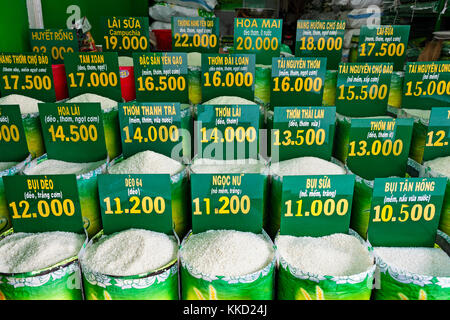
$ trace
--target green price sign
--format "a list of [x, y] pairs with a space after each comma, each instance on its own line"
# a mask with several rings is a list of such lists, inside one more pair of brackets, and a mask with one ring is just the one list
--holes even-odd
[[39, 114], [46, 151], [50, 159], [56, 159], [69, 162], [90, 162], [99, 161], [107, 157], [106, 147], [101, 107], [99, 103], [39, 103]]
[[169, 234], [173, 234], [172, 219], [171, 194], [171, 188], [170, 175], [166, 174], [143, 174], [139, 175], [135, 174], [128, 175], [124, 174], [110, 174], [108, 175], [99, 175], [98, 180], [98, 188], [103, 228], [105, 234], [110, 234], [132, 228], [144, 229]]
[[265, 191], [266, 177], [260, 174], [191, 174], [192, 215], [193, 233], [199, 233], [209, 230], [228, 229], [260, 233], [262, 229]]
[[56, 101], [50, 55], [41, 53], [0, 53], [0, 90], [1, 96], [6, 96], [12, 94], [16, 94], [23, 95], [43, 101], [52, 102]]
[[66, 72], [69, 95], [71, 98], [84, 93], [91, 93], [100, 95], [116, 101], [122, 101], [119, 72], [118, 55], [114, 52], [82, 52], [78, 53], [66, 53], [64, 63]]
[[0, 162], [19, 162], [25, 159], [29, 153], [24, 129], [19, 105], [0, 105]]
[[197, 142], [199, 153], [199, 157], [220, 160], [230, 160], [239, 159], [258, 158], [258, 136], [260, 124], [260, 115], [259, 106], [255, 105], [199, 105], [197, 109], [197, 121], [195, 122], [196, 130]]
[[172, 50], [176, 52], [190, 52], [213, 53], [219, 53], [219, 18], [186, 17], [172, 17], [171, 23], [172, 33]]
[[256, 54], [256, 63], [259, 64], [270, 65], [273, 57], [276, 57], [280, 55], [280, 51], [282, 31], [282, 19], [271, 19], [239, 18], [235, 18], [234, 27], [234, 51], [237, 53], [252, 53]]
[[299, 157], [310, 156], [318, 157], [323, 159], [330, 160], [332, 151], [335, 127], [336, 107], [275, 107], [274, 114], [271, 149], [272, 159], [273, 162], [291, 159]]
[[437, 61], [435, 62], [411, 62], [406, 64], [405, 76], [403, 84], [402, 108], [417, 109], [422, 109], [429, 110], [434, 107], [450, 107], [450, 61]]
[[64, 60], [64, 56], [66, 52], [72, 53], [79, 51], [79, 45], [76, 30], [62, 29], [30, 29], [29, 33], [30, 45], [33, 52], [46, 54], [50, 54], [52, 59], [53, 64], [62, 64]]
[[255, 88], [255, 54], [202, 54], [202, 90], [203, 102], [221, 96], [238, 96], [253, 101]]
[[368, 239], [373, 246], [402, 247], [433, 247], [435, 242], [447, 180], [446, 178], [375, 178], [368, 230]]
[[423, 160], [426, 161], [434, 159], [440, 157], [445, 157], [450, 155], [450, 149], [449, 145], [450, 141], [450, 107], [436, 107], [431, 109], [431, 113], [429, 121], [427, 136], [425, 143], [424, 154]]
[[393, 62], [395, 71], [403, 71], [404, 67], [404, 63], [406, 55], [406, 51], [409, 38], [410, 26], [408, 25], [382, 25], [377, 27], [369, 26], [362, 26], [360, 31], [357, 60], [359, 62]]
[[316, 106], [322, 104], [323, 91], [326, 72], [326, 58], [273, 58], [272, 62], [271, 89], [271, 94], [270, 98], [271, 106], [287, 106], [300, 104], [304, 106]]
[[149, 17], [120, 17], [110, 16], [110, 17], [101, 17], [101, 25], [103, 33], [103, 37], [101, 42], [102, 46], [102, 51], [107, 52], [117, 52], [120, 54], [130, 55], [134, 52], [144, 52], [149, 51], [150, 47], [149, 42]]
[[136, 84], [136, 100], [146, 102], [146, 101], [159, 102], [176, 101], [182, 103], [189, 103], [187, 73], [188, 75], [187, 58], [187, 53], [167, 53], [157, 52], [155, 53], [134, 53], [133, 55], [135, 80]]
[[316, 175], [314, 176], [287, 176], [283, 177], [280, 234], [285, 235], [318, 237], [338, 233], [348, 233], [349, 228], [355, 177], [354, 175]]
[[172, 158], [172, 151], [182, 142], [181, 127], [181, 112], [179, 103], [145, 103], [131, 102], [129, 103], [123, 103], [119, 104], [119, 119], [121, 131], [121, 139], [123, 155], [127, 158], [139, 152], [147, 150], [152, 150]]
[[344, 20], [298, 20], [296, 34], [295, 56], [300, 57], [325, 57], [327, 62], [326, 69], [331, 70], [337, 70], [337, 69], [342, 57], [342, 50], [346, 24]]
[[414, 122], [412, 118], [402, 118], [396, 119], [388, 118], [358, 119], [352, 119], [349, 135], [349, 139], [348, 152], [346, 162], [350, 170], [354, 173], [368, 180], [372, 180], [377, 177], [404, 176], [406, 172], [407, 163]]
[[391, 78], [393, 67], [393, 63], [341, 63], [339, 66], [339, 72], [337, 80], [336, 99], [336, 103], [337, 112], [342, 115], [352, 117], [361, 117], [382, 116], [386, 114]]
[[14, 176], [4, 176], [3, 178], [7, 203], [14, 231], [31, 233], [51, 231], [62, 231], [80, 233], [84, 233], [76, 176], [74, 175], [18, 175]]

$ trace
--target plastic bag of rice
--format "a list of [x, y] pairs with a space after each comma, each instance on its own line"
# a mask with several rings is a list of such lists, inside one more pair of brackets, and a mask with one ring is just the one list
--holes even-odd
[[85, 240], [85, 235], [68, 232], [62, 232], [58, 231], [38, 233], [15, 233], [11, 231], [0, 237], [0, 295], [1, 299], [26, 300], [30, 299], [61, 300], [81, 300], [82, 294], [80, 287], [80, 273], [77, 256]]
[[375, 268], [374, 260], [371, 247], [360, 238], [354, 231], [350, 230], [349, 234], [339, 233], [321, 237], [298, 237], [287, 235], [278, 235], [275, 241], [278, 255], [278, 298], [282, 300], [366, 300], [370, 299]]
[[[177, 264], [178, 242], [174, 236], [169, 236], [163, 233], [141, 229], [129, 229], [108, 235], [98, 234], [86, 247], [80, 254], [80, 262], [83, 273], [83, 280], [86, 299], [91, 300], [127, 300], [131, 299], [148, 300], [178, 300], [178, 268]], [[134, 286], [130, 286], [128, 282], [133, 282]]]
[[[450, 240], [449, 236], [442, 232], [438, 231], [437, 242], [440, 248], [405, 247], [375, 247], [374, 252], [378, 268], [380, 272], [379, 284], [375, 286], [375, 299], [380, 300], [450, 300], [450, 260], [449, 253]], [[446, 252], [441, 248], [445, 248]]]
[[275, 263], [275, 247], [267, 234], [257, 234], [249, 232], [230, 230], [210, 230], [196, 234], [190, 234], [183, 240], [180, 250], [180, 255], [182, 287], [182, 300], [268, 300], [273, 299], [274, 269]]
[[189, 98], [189, 102], [193, 105], [198, 104], [202, 102], [201, 74], [201, 53], [195, 52], [189, 52], [188, 55], [188, 82]]

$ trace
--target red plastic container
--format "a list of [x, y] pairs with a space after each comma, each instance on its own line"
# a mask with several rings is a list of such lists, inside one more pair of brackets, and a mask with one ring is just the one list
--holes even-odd
[[52, 69], [54, 84], [55, 91], [56, 97], [56, 101], [59, 101], [68, 98], [68, 90], [66, 77], [65, 68], [64, 64], [55, 64], [57, 65], [52, 65]]
[[171, 29], [154, 29], [151, 31], [155, 34], [157, 45], [157, 50], [162, 51], [170, 51], [172, 50], [172, 46]]
[[122, 97], [126, 102], [130, 101], [135, 100], [136, 96], [135, 86], [134, 71], [134, 67], [130, 66], [121, 66], [119, 67], [120, 75], [120, 80]]

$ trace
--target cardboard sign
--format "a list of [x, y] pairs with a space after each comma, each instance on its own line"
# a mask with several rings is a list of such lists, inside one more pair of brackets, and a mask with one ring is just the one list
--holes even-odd
[[79, 51], [79, 45], [76, 30], [62, 29], [30, 29], [29, 33], [30, 45], [33, 52], [46, 54], [50, 54], [52, 59], [52, 64], [62, 64], [64, 60], [64, 56], [66, 52], [72, 53]]
[[172, 17], [171, 23], [172, 29], [172, 51], [179, 52], [190, 52], [213, 53], [219, 53], [219, 42], [220, 38], [219, 29], [219, 18], [186, 17]]
[[24, 129], [19, 105], [0, 105], [0, 162], [19, 162], [25, 159], [29, 153]]

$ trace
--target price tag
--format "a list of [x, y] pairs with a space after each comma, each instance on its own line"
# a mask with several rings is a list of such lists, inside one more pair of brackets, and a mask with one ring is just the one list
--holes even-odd
[[106, 159], [107, 155], [102, 115], [100, 103], [39, 103], [39, 114], [46, 151], [49, 158], [70, 162], [92, 162]]
[[373, 119], [352, 119], [349, 136], [348, 152], [346, 162], [350, 170], [354, 173], [368, 180], [372, 180], [377, 177], [404, 176], [406, 172], [408, 157], [412, 135], [414, 120], [411, 118], [401, 118], [397, 119], [387, 118], [375, 118]]
[[134, 174], [130, 175], [122, 174], [111, 174], [107, 175], [99, 175], [98, 181], [100, 204], [103, 228], [105, 234], [110, 234], [132, 228], [145, 229], [168, 234], [172, 234], [171, 182], [169, 174]]
[[263, 211], [265, 207], [264, 199], [265, 193], [265, 176], [258, 174], [191, 174], [192, 218], [193, 232], [198, 233], [210, 230], [228, 229], [258, 233], [261, 233], [263, 220]]
[[121, 133], [122, 150], [125, 158], [129, 157], [141, 151], [150, 150], [172, 157], [172, 152], [176, 146], [182, 142], [181, 127], [181, 112], [179, 103], [143, 103], [132, 102], [128, 103], [123, 103], [119, 104], [119, 118]]
[[349, 228], [355, 177], [354, 175], [333, 175], [325, 176], [318, 175], [316, 176], [283, 176], [280, 234], [284, 235], [320, 237], [336, 233], [348, 233]]
[[323, 57], [327, 58], [327, 64], [326, 69], [333, 70], [337, 70], [337, 69], [342, 57], [342, 50], [346, 24], [344, 20], [298, 20], [297, 23], [296, 39], [295, 52], [295, 56], [300, 57]]
[[406, 51], [409, 38], [410, 26], [408, 25], [384, 25], [375, 27], [364, 25], [366, 26], [361, 26], [359, 40], [357, 62], [393, 62], [395, 71], [403, 71]]
[[450, 141], [450, 107], [437, 107], [431, 109], [431, 113], [428, 128], [423, 160], [426, 161], [441, 157], [450, 156], [450, 149], [449, 145]]
[[276, 107], [274, 111], [274, 115], [271, 150], [273, 162], [280, 161], [307, 156], [312, 156], [330, 160], [332, 151], [335, 127], [336, 107]]
[[82, 52], [78, 53], [66, 53], [64, 62], [67, 78], [67, 82], [70, 98], [86, 93], [92, 93], [107, 97], [118, 102], [122, 100], [119, 74], [118, 57], [117, 53], [113, 52]]
[[276, 57], [280, 55], [280, 51], [282, 31], [282, 19], [266, 19], [244, 18], [235, 18], [234, 29], [234, 50], [238, 53], [252, 53], [256, 54], [256, 63], [259, 64], [270, 65], [273, 57]]
[[393, 70], [393, 63], [341, 63], [339, 66], [339, 72], [337, 80], [336, 99], [336, 107], [339, 114], [351, 117], [360, 117], [381, 116], [386, 114], [390, 87], [391, 77]]
[[202, 91], [203, 101], [207, 101], [216, 97], [223, 96], [238, 96], [253, 101], [255, 88], [255, 55], [251, 54], [202, 54]]
[[182, 103], [189, 103], [187, 73], [188, 75], [187, 60], [187, 53], [164, 53], [159, 52], [155, 53], [133, 53], [135, 81], [136, 81], [136, 100], [146, 102], [146, 101], [159, 102], [176, 101]]
[[54, 102], [56, 99], [54, 87], [51, 60], [48, 54], [36, 53], [0, 53], [0, 90], [1, 96], [6, 96], [12, 94], [16, 94], [23, 95], [43, 101]]
[[28, 232], [30, 233], [52, 231], [62, 231], [80, 233], [84, 233], [76, 176], [72, 175], [31, 175], [29, 176], [19, 175], [13, 176], [4, 176], [3, 179], [5, 187], [5, 192], [8, 208], [12, 222], [13, 228], [15, 232]]
[[411, 62], [406, 64], [405, 76], [403, 84], [402, 108], [417, 109], [424, 109], [429, 110], [433, 107], [448, 107], [450, 104], [450, 61], [438, 61], [436, 62]]
[[50, 54], [52, 59], [52, 64], [62, 64], [64, 60], [64, 56], [66, 52], [72, 53], [79, 51], [79, 47], [76, 30], [62, 29], [30, 29], [29, 36], [31, 48], [33, 52], [46, 54]]
[[375, 178], [368, 230], [368, 239], [373, 246], [418, 247], [433, 247], [435, 242], [436, 236], [447, 180], [447, 178]]
[[22, 161], [27, 157], [29, 153], [24, 129], [19, 105], [0, 105], [0, 162], [18, 162]]
[[271, 94], [270, 98], [271, 106], [287, 106], [294, 105], [313, 106], [322, 104], [323, 90], [326, 72], [326, 58], [274, 58], [272, 62], [272, 71]]
[[219, 53], [219, 18], [184, 17], [172, 17], [171, 23], [172, 29], [172, 50], [176, 52], [190, 52], [213, 53]]
[[199, 105], [197, 111], [198, 115], [195, 123], [196, 127], [197, 143], [199, 147], [199, 157], [204, 158], [210, 158], [218, 160], [228, 160], [254, 158], [258, 158], [258, 135], [260, 124], [260, 115], [259, 106], [255, 105]]

